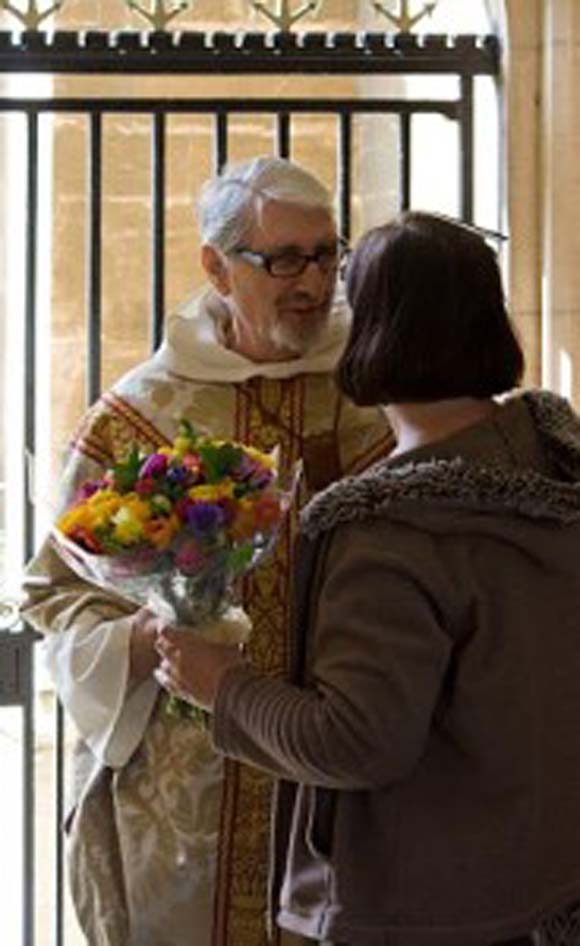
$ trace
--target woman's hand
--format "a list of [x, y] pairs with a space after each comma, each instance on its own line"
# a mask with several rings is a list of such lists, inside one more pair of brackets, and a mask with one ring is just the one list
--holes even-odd
[[212, 643], [190, 629], [181, 629], [177, 627], [163, 627], [158, 633], [155, 646], [162, 659], [155, 673], [157, 681], [173, 695], [193, 703], [206, 710], [212, 709], [224, 674], [234, 665], [242, 663], [241, 645], [220, 644]]

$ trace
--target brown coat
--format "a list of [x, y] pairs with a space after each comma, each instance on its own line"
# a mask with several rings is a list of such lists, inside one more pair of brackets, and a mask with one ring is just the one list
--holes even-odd
[[293, 684], [264, 677], [245, 667], [229, 671], [220, 690], [214, 716], [214, 740], [220, 749], [280, 776], [272, 869], [279, 925], [310, 937], [374, 946], [480, 946], [528, 931], [544, 916], [580, 896], [580, 422], [561, 399], [543, 392], [512, 399], [487, 421], [444, 441], [335, 484], [316, 498], [305, 511], [297, 577], [295, 674]]

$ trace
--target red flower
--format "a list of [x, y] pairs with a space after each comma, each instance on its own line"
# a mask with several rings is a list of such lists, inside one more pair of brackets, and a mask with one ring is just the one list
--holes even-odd
[[134, 488], [136, 492], [140, 495], [148, 495], [155, 491], [157, 487], [156, 481], [151, 477], [143, 477], [137, 481]]
[[79, 545], [88, 551], [93, 553], [100, 554], [104, 552], [104, 547], [96, 536], [83, 526], [75, 526], [70, 532], [69, 537]]

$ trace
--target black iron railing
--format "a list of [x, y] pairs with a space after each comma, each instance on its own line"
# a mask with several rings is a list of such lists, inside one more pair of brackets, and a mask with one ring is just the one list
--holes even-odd
[[497, 74], [500, 46], [496, 37], [432, 35], [421, 37], [415, 35], [378, 32], [343, 33], [260, 33], [194, 32], [158, 33], [126, 32], [108, 33], [90, 30], [82, 33], [59, 31], [51, 34], [34, 31], [18, 33], [0, 32], [0, 72], [92, 73], [221, 75], [232, 74], [400, 74], [418, 73], [470, 75]]
[[[116, 113], [149, 116], [151, 148], [150, 192], [152, 209], [150, 338], [154, 349], [162, 336], [166, 289], [164, 253], [167, 188], [166, 159], [167, 122], [170, 115], [213, 115], [213, 162], [217, 171], [228, 161], [230, 118], [244, 114], [270, 115], [273, 125], [273, 151], [284, 157], [292, 156], [294, 117], [325, 114], [336, 116], [335, 156], [340, 230], [347, 239], [351, 234], [353, 183], [352, 165], [353, 123], [362, 115], [394, 115], [398, 123], [399, 208], [410, 206], [414, 115], [439, 114], [458, 126], [461, 158], [455, 171], [459, 184], [461, 216], [471, 222], [474, 208], [474, 82], [477, 76], [496, 76], [500, 51], [495, 37], [394, 35], [383, 33], [238, 34], [220, 33], [76, 33], [59, 31], [51, 35], [37, 32], [0, 33], [0, 73], [205, 75], [210, 76], [283, 74], [288, 76], [321, 75], [454, 75], [459, 79], [456, 98], [297, 98], [84, 98], [79, 96], [47, 99], [12, 97], [0, 98], [0, 113], [25, 115], [26, 204], [23, 208], [26, 238], [25, 252], [24, 441], [27, 454], [34, 457], [37, 423], [35, 361], [38, 304], [37, 293], [39, 202], [39, 116], [65, 113], [85, 116], [88, 130], [87, 181], [88, 246], [87, 285], [86, 402], [91, 404], [100, 394], [102, 370], [101, 334], [103, 218], [102, 214], [103, 118]], [[0, 705], [21, 705], [24, 711], [25, 811], [23, 831], [25, 893], [24, 946], [34, 946], [34, 794], [32, 633], [0, 634]], [[64, 946], [61, 832], [56, 831], [56, 899], [53, 946]], [[59, 707], [56, 725], [56, 821], [59, 826], [62, 814], [64, 745], [62, 712]], [[34, 539], [34, 506], [26, 496], [23, 528], [25, 555], [32, 555]]]

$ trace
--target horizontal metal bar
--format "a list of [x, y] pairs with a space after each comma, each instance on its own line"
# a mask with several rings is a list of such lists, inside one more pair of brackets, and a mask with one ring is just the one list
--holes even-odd
[[393, 99], [358, 99], [354, 100], [336, 99], [300, 99], [260, 98], [239, 100], [233, 99], [160, 99], [76, 98], [39, 98], [0, 98], [0, 112], [58, 112], [155, 114], [162, 113], [167, 115], [188, 113], [193, 114], [228, 112], [232, 114], [278, 113], [333, 114], [405, 114], [428, 113], [441, 114], [450, 118], [458, 117], [461, 102], [457, 100]]
[[0, 72], [104, 73], [115, 72], [129, 73], [248, 74], [283, 73], [289, 72], [338, 74], [375, 73], [428, 73], [497, 74], [500, 48], [496, 37], [467, 35], [456, 36], [436, 35], [421, 37], [412, 34], [374, 33], [306, 33], [150, 32], [58, 31], [51, 33], [36, 31], [13, 33], [2, 31], [0, 35]]

